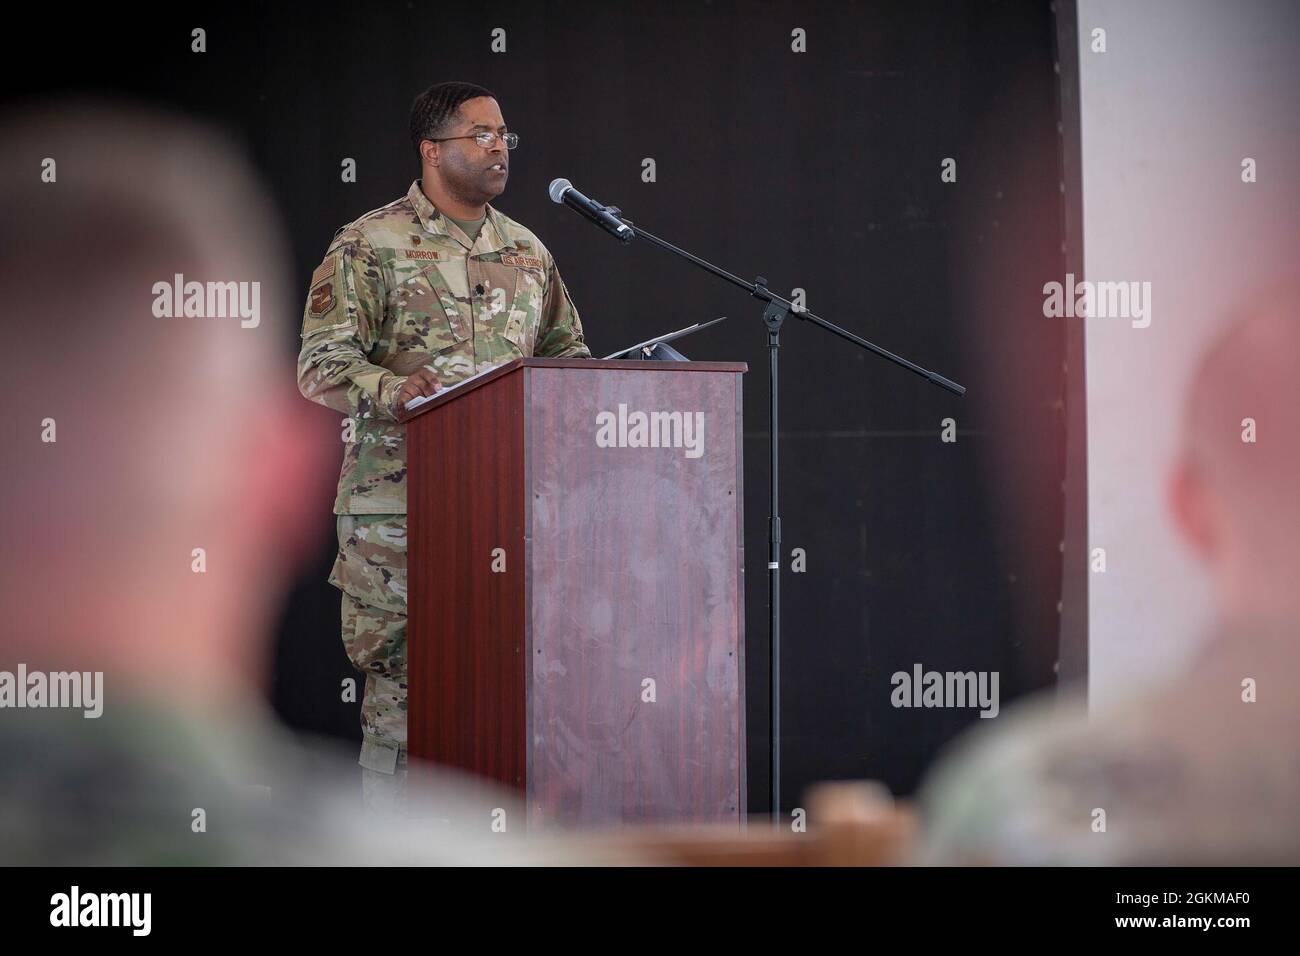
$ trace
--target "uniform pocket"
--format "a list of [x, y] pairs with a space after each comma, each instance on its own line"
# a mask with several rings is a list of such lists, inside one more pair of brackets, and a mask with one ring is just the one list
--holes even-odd
[[398, 349], [434, 353], [444, 351], [470, 338], [470, 331], [461, 303], [455, 298], [435, 266], [430, 266], [398, 284], [390, 295], [389, 304], [394, 316], [394, 342]]
[[540, 295], [534, 295], [534, 291], [539, 287], [535, 279], [526, 271], [517, 267], [494, 263], [484, 263], [484, 269], [490, 284], [486, 295], [494, 326], [505, 339], [513, 344], [523, 356], [530, 356], [536, 336], [538, 316], [540, 312]]
[[403, 681], [406, 677], [406, 615], [375, 607], [358, 600], [346, 591], [342, 595], [341, 618], [341, 635], [345, 651], [353, 666], [362, 672], [392, 681]]
[[367, 605], [405, 615], [407, 598], [406, 583], [406, 515], [339, 515], [337, 522], [339, 549], [329, 582]]

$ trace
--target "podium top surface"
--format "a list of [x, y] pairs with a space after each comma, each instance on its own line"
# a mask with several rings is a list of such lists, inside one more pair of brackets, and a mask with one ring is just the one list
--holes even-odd
[[743, 373], [747, 371], [747, 363], [741, 362], [618, 360], [567, 358], [515, 358], [502, 365], [471, 377], [456, 385], [445, 388], [416, 407], [403, 410], [398, 421], [403, 424], [488, 383], [524, 367], [567, 369], [594, 369], [677, 372], [718, 372]]

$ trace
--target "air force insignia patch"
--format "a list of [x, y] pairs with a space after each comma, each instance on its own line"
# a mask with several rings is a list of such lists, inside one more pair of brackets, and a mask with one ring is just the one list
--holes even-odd
[[333, 279], [313, 288], [310, 299], [310, 312], [316, 316], [322, 316], [331, 310], [334, 305]]

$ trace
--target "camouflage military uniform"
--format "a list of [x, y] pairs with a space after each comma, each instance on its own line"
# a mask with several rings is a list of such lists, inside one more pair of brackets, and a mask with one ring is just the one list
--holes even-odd
[[395, 397], [409, 373], [427, 366], [445, 387], [520, 356], [589, 357], [578, 315], [548, 251], [531, 232], [488, 205], [483, 226], [474, 243], [432, 204], [415, 181], [405, 197], [365, 215], [338, 232], [313, 276], [304, 316], [298, 374], [300, 391], [308, 398], [345, 414], [345, 452], [334, 510], [338, 518], [339, 553], [329, 580], [342, 591], [342, 637], [352, 663], [367, 674], [362, 710], [362, 764], [368, 789], [385, 782], [373, 774], [401, 776], [406, 760], [406, 458], [403, 426], [396, 421]]

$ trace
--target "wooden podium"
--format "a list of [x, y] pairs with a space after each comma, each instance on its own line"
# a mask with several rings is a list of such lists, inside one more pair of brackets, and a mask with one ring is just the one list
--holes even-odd
[[408, 478], [408, 731], [410, 756], [470, 770], [521, 791], [532, 825], [581, 825], [655, 821], [739, 822], [746, 801], [743, 648], [742, 363], [516, 359], [434, 398], [406, 415]]

